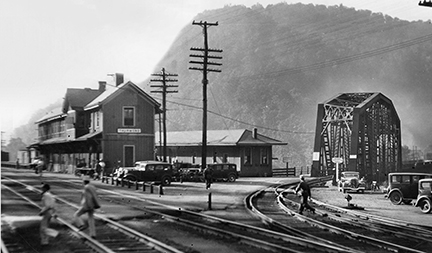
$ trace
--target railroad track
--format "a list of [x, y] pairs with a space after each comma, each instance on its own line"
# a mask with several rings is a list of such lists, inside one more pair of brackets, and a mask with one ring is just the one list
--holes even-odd
[[[206, 215], [172, 206], [144, 199], [140, 196], [136, 196], [133, 194], [126, 194], [108, 189], [103, 189], [99, 188], [98, 193], [101, 200], [108, 199], [111, 203], [124, 206], [124, 205], [141, 211], [147, 215], [157, 216], [161, 217], [153, 219], [167, 221], [176, 224], [178, 230], [180, 225], [186, 231], [194, 230], [203, 235], [207, 235], [216, 236], [230, 242], [234, 246], [248, 246], [246, 252], [355, 252], [348, 248], [342, 249], [336, 246], [310, 240], [266, 229], [262, 227], [253, 226]], [[74, 182], [66, 181], [59, 182], [57, 178], [56, 182], [49, 183], [52, 184], [61, 185], [64, 189], [67, 188], [77, 189], [81, 186]], [[100, 233], [97, 227], [98, 237]], [[21, 183], [23, 186], [28, 187]]]
[[[289, 194], [287, 190], [295, 186], [295, 184], [288, 185], [276, 186], [255, 192], [248, 197], [247, 202], [250, 210], [262, 220], [275, 228], [290, 234], [296, 234], [305, 238], [310, 238], [314, 240], [320, 240], [344, 247], [350, 247], [358, 251], [369, 252], [380, 252], [384, 251], [393, 252], [428, 252], [432, 247], [430, 244], [431, 240], [431, 232], [427, 229], [417, 226], [411, 225], [406, 228], [391, 226], [391, 222], [375, 217], [365, 218], [358, 213], [351, 213], [345, 210], [331, 211], [337, 209], [332, 209], [327, 205], [320, 203], [322, 205], [314, 206], [317, 210], [315, 215], [312, 214], [298, 215], [299, 198], [293, 194]], [[311, 184], [317, 183], [311, 180]]]
[[[178, 253], [183, 252], [166, 244], [127, 227], [117, 222], [110, 220], [99, 215], [94, 215], [97, 217], [96, 226], [98, 233], [97, 237], [93, 238], [84, 233], [74, 226], [65, 218], [60, 216], [56, 219], [64, 226], [65, 226], [70, 234], [84, 241], [84, 244], [78, 242], [72, 250], [74, 252], [136, 252], [174, 252]], [[2, 177], [2, 188], [14, 194], [36, 208], [41, 208], [36, 202], [40, 201], [40, 190], [35, 187], [10, 178]], [[13, 238], [3, 238], [2, 234], [2, 240], [8, 252], [23, 252], [22, 248], [17, 248], [12, 241]], [[56, 195], [57, 202], [75, 209], [79, 209], [77, 205], [66, 200]], [[19, 251], [13, 251], [15, 247]]]

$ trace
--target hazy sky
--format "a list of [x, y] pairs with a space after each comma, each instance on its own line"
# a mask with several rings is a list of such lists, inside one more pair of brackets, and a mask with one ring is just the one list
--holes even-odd
[[[283, 1], [260, 0], [108, 0], [0, 0], [0, 78], [1, 82], [0, 99], [1, 119], [0, 130], [5, 133], [4, 138], [8, 138], [14, 128], [27, 123], [29, 118], [36, 110], [41, 109], [63, 97], [67, 88], [97, 88], [97, 80], [109, 80], [108, 73], [124, 73], [125, 78], [137, 83], [143, 81], [153, 73], [155, 66], [163, 56], [182, 28], [189, 25], [195, 16], [205, 10], [221, 8], [226, 5], [244, 5], [248, 7], [259, 3], [265, 7], [269, 4], [275, 4]], [[379, 0], [353, 1], [321, 0], [323, 1], [284, 1], [288, 3], [301, 2], [307, 4], [343, 5], [357, 9], [365, 9], [410, 21], [423, 20], [432, 20], [432, 8], [419, 6], [419, 0]]]

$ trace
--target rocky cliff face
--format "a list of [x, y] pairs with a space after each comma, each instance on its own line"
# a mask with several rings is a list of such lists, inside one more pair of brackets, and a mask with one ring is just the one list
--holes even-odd
[[[221, 73], [208, 73], [208, 129], [257, 128], [266, 135], [288, 142], [288, 146], [275, 149], [274, 157], [290, 157], [294, 166], [310, 166], [314, 134], [317, 104], [343, 92], [381, 92], [393, 101], [401, 119], [404, 144], [415, 143], [423, 148], [432, 143], [431, 135], [432, 126], [425, 124], [425, 118], [431, 118], [432, 88], [430, 84], [432, 76], [432, 36], [429, 31], [429, 24], [421, 22], [407, 22], [367, 11], [358, 11], [341, 6], [330, 7], [298, 4], [292, 5], [282, 3], [264, 8], [259, 5], [249, 8], [242, 6], [231, 6], [202, 13], [195, 17], [196, 21], [218, 22], [218, 26], [213, 26], [208, 29], [209, 48], [223, 49]], [[187, 24], [155, 70], [159, 71], [163, 66], [168, 72], [179, 74], [179, 93], [168, 96], [168, 130], [200, 130], [202, 122], [202, 73], [190, 70], [190, 47], [203, 47], [203, 36], [201, 27]]]

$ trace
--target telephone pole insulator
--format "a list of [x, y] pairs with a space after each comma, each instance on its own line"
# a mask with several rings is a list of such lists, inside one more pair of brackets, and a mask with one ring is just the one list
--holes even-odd
[[208, 27], [213, 26], [218, 26], [218, 22], [214, 23], [210, 23], [206, 21], [202, 21], [198, 22], [194, 21], [193, 20], [192, 25], [198, 25], [203, 28], [204, 40], [204, 48], [200, 48], [192, 47], [189, 49], [192, 51], [197, 51], [202, 53], [201, 55], [195, 54], [190, 54], [190, 57], [195, 58], [199, 58], [194, 60], [189, 61], [189, 63], [194, 64], [199, 64], [201, 67], [189, 67], [190, 70], [195, 70], [203, 72], [203, 78], [202, 82], [203, 86], [203, 109], [202, 142], [202, 169], [206, 169], [207, 145], [207, 89], [208, 81], [207, 76], [208, 72], [221, 72], [221, 70], [208, 68], [208, 65], [215, 66], [221, 66], [221, 63], [207, 61], [210, 59], [222, 59], [222, 57], [214, 55], [209, 55], [209, 53], [222, 53], [224, 50], [216, 49], [212, 49], [208, 47], [208, 38], [207, 31]]
[[432, 1], [430, 0], [429, 1], [423, 0], [423, 2], [420, 1], [419, 4], [421, 6], [432, 7]]
[[[152, 79], [149, 81], [154, 82], [159, 82], [162, 84], [158, 85], [150, 85], [150, 87], [156, 88], [160, 88], [162, 89], [150, 91], [152, 92], [150, 93], [160, 93], [162, 94], [163, 116], [163, 150], [162, 148], [163, 154], [163, 161], [167, 163], [167, 158], [166, 160], [167, 154], [167, 147], [166, 114], [166, 94], [171, 93], [176, 93], [179, 91], [175, 90], [168, 90], [168, 88], [176, 88], [179, 86], [177, 85], [167, 85], [168, 82], [176, 82], [179, 80], [170, 78], [167, 77], [175, 77], [179, 75], [175, 74], [171, 74], [166, 72], [164, 68], [163, 67], [160, 73], [151, 74], [154, 76], [161, 77], [158, 79]], [[161, 129], [158, 130], [161, 131]]]

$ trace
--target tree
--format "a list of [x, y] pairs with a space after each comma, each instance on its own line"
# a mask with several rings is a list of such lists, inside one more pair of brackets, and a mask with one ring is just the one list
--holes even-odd
[[404, 145], [402, 147], [402, 161], [407, 161], [412, 160], [410, 156], [411, 152], [410, 148], [408, 146]]
[[26, 144], [23, 142], [21, 138], [11, 138], [7, 146], [7, 150], [9, 151], [9, 159], [10, 161], [14, 161], [17, 159], [17, 155], [18, 151], [26, 148]]

